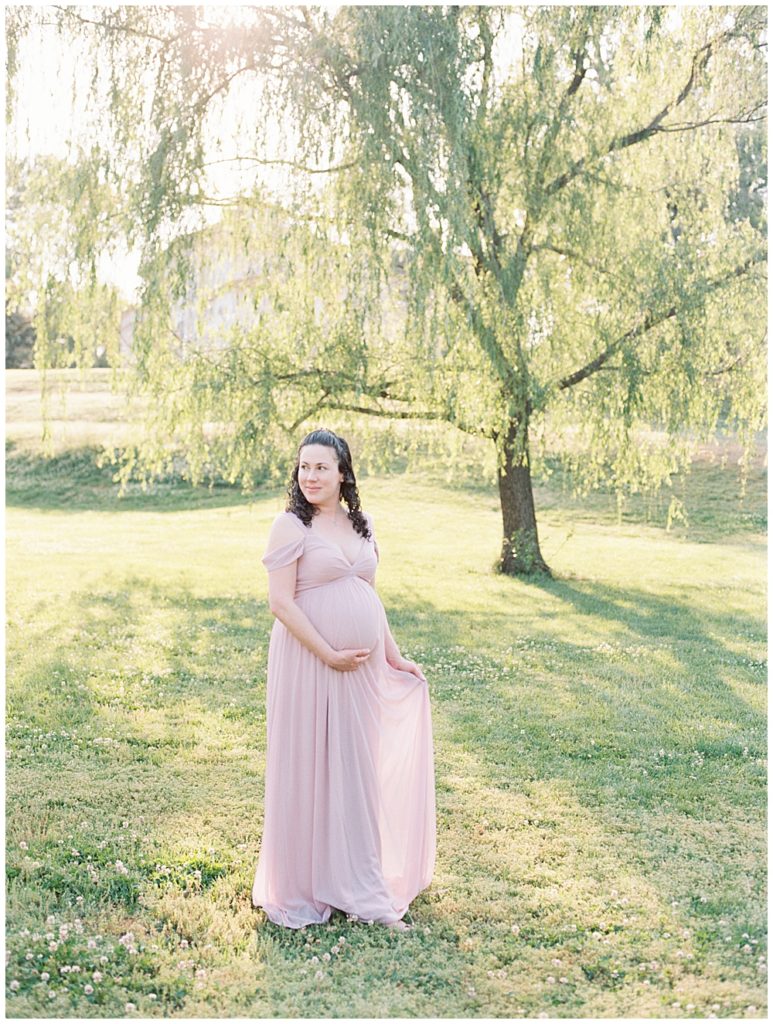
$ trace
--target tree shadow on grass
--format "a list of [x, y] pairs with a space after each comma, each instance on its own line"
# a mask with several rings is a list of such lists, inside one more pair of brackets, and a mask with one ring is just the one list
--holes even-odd
[[[594, 842], [620, 843], [620, 822], [658, 814], [665, 798], [684, 813], [719, 820], [722, 809], [714, 776], [701, 788], [690, 779], [692, 750], [699, 746], [708, 762], [729, 753], [740, 764], [741, 744], [763, 745], [765, 718], [738, 696], [723, 675], [724, 668], [746, 671], [721, 638], [733, 635], [739, 617], [730, 610], [708, 613], [631, 588], [550, 581], [538, 587], [586, 621], [587, 644], [560, 641], [550, 621], [525, 628], [516, 602], [510, 612], [448, 612], [404, 591], [388, 612], [398, 639], [408, 638], [429, 679], [436, 727], [436, 774], [439, 815], [453, 815], [473, 843], [482, 804], [468, 795], [456, 795], [455, 774], [468, 771], [481, 792], [498, 792], [506, 803], [547, 784], [562, 784], [592, 823]], [[36, 679], [37, 697], [22, 704], [39, 728], [61, 728], [60, 677], [89, 686], [77, 708], [77, 729], [116, 737], [120, 746], [75, 755], [69, 767], [84, 794], [94, 789], [93, 807], [109, 817], [131, 801], [132, 814], [144, 814], [148, 836], [172, 848], [182, 835], [217, 833], [224, 849], [243, 841], [258, 855], [265, 732], [265, 656], [272, 619], [265, 602], [222, 595], [194, 598], [185, 590], [137, 577], [121, 577], [103, 591], [72, 594], [56, 657], [28, 660], [19, 688]], [[461, 976], [469, 967], [457, 941], [462, 918], [448, 912], [431, 887], [415, 901], [414, 911], [438, 919], [445, 968], [435, 976], [428, 960], [425, 984], [443, 992], [450, 962]], [[272, 946], [276, 970], [292, 972], [303, 957], [305, 936], [262, 926], [260, 932]], [[464, 913], [486, 913], [477, 904], [492, 856], [462, 885]], [[737, 734], [702, 743], [695, 731], [696, 717], [737, 727]], [[662, 746], [670, 752], [669, 773], [653, 771], [652, 753]], [[501, 863], [503, 900], [518, 881], [512, 865]], [[535, 822], [527, 829], [565, 831], [559, 807], [556, 822]], [[441, 828], [439, 839], [443, 871], [454, 859]], [[615, 627], [614, 652], [597, 650]], [[248, 870], [226, 863], [248, 887]], [[726, 780], [725, 799], [737, 800], [733, 780]], [[674, 837], [673, 863], [679, 867], [679, 836]], [[38, 645], [33, 621], [26, 643]], [[649, 776], [634, 774], [643, 764], [652, 769]], [[649, 840], [643, 833], [635, 839], [642, 849]], [[61, 809], [77, 816], [81, 804]]]
[[[623, 757], [628, 741], [635, 750], [697, 742], [696, 722], [732, 723], [737, 740], [722, 741], [721, 748], [749, 745], [739, 737], [748, 730], [762, 737], [765, 716], [737, 693], [727, 676], [741, 677], [748, 684], [764, 686], [763, 666], [730, 649], [722, 637], [736, 636], [742, 617], [730, 610], [698, 613], [686, 603], [663, 599], [635, 588], [586, 583], [581, 588], [554, 580], [534, 586], [564, 603], [572, 616], [580, 615], [587, 644], [560, 640], [549, 613], [542, 629], [532, 621], [526, 628], [515, 604], [512, 613], [444, 611], [404, 595], [389, 612], [397, 637], [409, 637], [409, 649], [422, 661], [440, 700], [483, 695], [490, 704], [479, 724], [482, 736], [491, 717], [509, 723], [528, 719], [532, 736], [562, 730], [587, 753], [584, 732], [593, 723], [615, 737], [614, 748]], [[265, 601], [218, 596], [194, 598], [185, 590], [134, 577], [122, 579], [109, 592], [72, 594], [64, 639], [57, 640], [57, 658], [29, 661], [19, 682], [24, 704], [42, 728], [56, 729], [61, 721], [61, 677], [102, 680], [98, 702], [90, 691], [78, 690], [77, 720], [133, 705], [170, 713], [183, 702], [196, 704], [204, 715], [225, 716], [243, 730], [238, 740], [255, 743], [254, 723], [264, 721], [265, 659], [272, 619]], [[761, 642], [764, 638], [764, 624], [743, 620]], [[465, 711], [465, 722], [473, 726], [477, 715], [474, 700]], [[27, 644], [45, 643], [43, 635], [36, 637], [33, 616]], [[562, 756], [549, 758], [550, 770], [560, 770]], [[501, 767], [506, 744], [495, 760]], [[45, 605], [37, 609], [45, 622]], [[112, 678], [115, 692], [105, 687]]]
[[[580, 589], [554, 579], [539, 587], [571, 607], [570, 615], [582, 615], [587, 644], [561, 640], [551, 622], [542, 627], [524, 624], [519, 614], [450, 612], [400, 602], [396, 618], [415, 638], [414, 654], [422, 663], [439, 701], [439, 713], [447, 700], [451, 734], [477, 752], [493, 783], [508, 785], [508, 777], [568, 777], [581, 792], [585, 775], [592, 805], [610, 780], [599, 775], [597, 763], [606, 761], [615, 769], [633, 763], [650, 764], [653, 751], [666, 749], [686, 766], [696, 747], [721, 770], [725, 758], [764, 756], [766, 719], [762, 705], [756, 707], [736, 691], [735, 680], [760, 688], [765, 684], [764, 665], [735, 652], [720, 637], [736, 637], [742, 617], [733, 612], [697, 613], [689, 604], [660, 598], [637, 589], [587, 583]], [[639, 778], [630, 793], [631, 803], [656, 805], [660, 797], [657, 774]], [[729, 780], [706, 797], [730, 799], [733, 786]], [[742, 619], [759, 641], [764, 641], [764, 623]], [[699, 814], [703, 810], [692, 794], [683, 804]], [[667, 777], [667, 789], [674, 791], [674, 779]]]
[[[633, 887], [641, 893], [645, 939], [648, 915], [655, 922], [673, 915], [691, 929], [705, 921], [708, 949], [723, 956], [722, 939], [714, 936], [715, 921], [729, 913], [751, 930], [763, 927], [766, 721], [762, 696], [756, 708], [736, 692], [735, 683], [764, 687], [764, 668], [730, 651], [723, 637], [734, 637], [740, 616], [729, 610], [710, 614], [630, 588], [585, 584], [583, 592], [558, 580], [543, 586], [588, 621], [587, 644], [561, 641], [552, 625], [525, 628], [518, 613], [474, 616], [400, 603], [399, 615], [407, 632], [421, 633], [414, 652], [430, 681], [435, 735], [440, 847], [447, 846], [444, 862], [453, 879], [466, 869], [473, 870], [471, 907], [479, 906], [477, 927], [486, 928], [487, 877], [500, 880], [491, 890], [491, 913], [500, 915], [508, 898], [536, 947], [565, 943], [568, 926], [583, 913], [572, 902], [572, 891]], [[620, 943], [636, 959], [648, 958], [633, 938]], [[605, 900], [589, 896], [585, 912], [597, 902], [600, 919], [608, 920]], [[746, 623], [762, 641], [765, 623], [750, 618]], [[503, 851], [515, 849], [507, 836], [517, 831], [517, 861]], [[604, 640], [605, 629], [615, 626], [613, 645]], [[593, 954], [593, 942], [582, 948], [582, 960]], [[743, 831], [743, 843], [733, 839], [736, 823]]]

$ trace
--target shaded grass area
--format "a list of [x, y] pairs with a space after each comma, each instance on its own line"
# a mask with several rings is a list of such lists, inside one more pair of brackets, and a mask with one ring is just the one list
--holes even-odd
[[[549, 461], [550, 477], [535, 480], [535, 500], [540, 518], [549, 514], [553, 525], [563, 524], [569, 536], [577, 523], [649, 525], [666, 529], [670, 499], [675, 495], [687, 510], [687, 522], [673, 521], [667, 529], [673, 536], [708, 543], [734, 534], [761, 533], [767, 529], [767, 474], [762, 450], [755, 456], [742, 487], [737, 466], [728, 457], [729, 445], [718, 443], [715, 449], [707, 446], [690, 470], [673, 478], [672, 485], [656, 495], [628, 495], [621, 510], [614, 494], [604, 488], [582, 497], [573, 495], [571, 479], [565, 475], [557, 458]], [[6, 459], [8, 470], [6, 498], [7, 505], [64, 511], [103, 510], [143, 510], [151, 499], [157, 511], [243, 505], [275, 490], [265, 487], [254, 494], [243, 494], [238, 487], [225, 484], [192, 487], [173, 477], [154, 483], [146, 493], [135, 483], [119, 498], [119, 488], [112, 478], [118, 468], [104, 463], [98, 446], [67, 447], [50, 456], [8, 441]], [[464, 476], [456, 480], [451, 488], [476, 497], [488, 507], [498, 509], [498, 499], [490, 487]], [[406, 466], [391, 475], [395, 486], [410, 489], [415, 477]], [[452, 486], [437, 476], [422, 471], [419, 481], [436, 483], [441, 488]]]
[[192, 487], [173, 477], [157, 482], [144, 491], [138, 483], [130, 483], [125, 493], [119, 497], [119, 484], [112, 482], [118, 468], [104, 460], [102, 450], [96, 446], [66, 448], [49, 456], [27, 448], [19, 448], [12, 442], [8, 442], [6, 454], [6, 504], [10, 506], [53, 510], [58, 512], [107, 511], [129, 511], [146, 509], [150, 500], [154, 510], [161, 511], [248, 504], [252, 497], [242, 494], [238, 488], [226, 485]]
[[557, 579], [537, 584], [493, 575], [499, 535], [496, 496], [393, 478], [364, 480], [362, 505], [373, 512], [382, 556], [378, 586], [399, 644], [425, 667], [432, 701], [438, 807], [438, 858], [434, 881], [411, 906], [415, 929], [403, 935], [334, 916], [330, 926], [285, 932], [251, 907], [250, 892], [261, 832], [265, 738], [265, 660], [270, 623], [260, 554], [282, 496], [168, 489], [117, 503], [106, 483], [60, 473], [61, 488], [33, 461], [18, 475], [10, 459], [8, 508], [7, 881], [8, 1014], [15, 1016], [331, 1016], [421, 1017], [766, 1016], [765, 819], [766, 747], [764, 537], [751, 531], [699, 544], [640, 522], [574, 521], [558, 501], [543, 514], [542, 537]]

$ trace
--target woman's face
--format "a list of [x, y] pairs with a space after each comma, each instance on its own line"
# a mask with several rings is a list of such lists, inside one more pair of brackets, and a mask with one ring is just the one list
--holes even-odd
[[311, 444], [303, 447], [300, 452], [298, 472], [298, 480], [300, 488], [306, 500], [315, 505], [330, 504], [339, 500], [340, 494], [340, 485], [343, 480], [343, 473], [339, 470], [337, 455], [333, 448], [318, 444]]

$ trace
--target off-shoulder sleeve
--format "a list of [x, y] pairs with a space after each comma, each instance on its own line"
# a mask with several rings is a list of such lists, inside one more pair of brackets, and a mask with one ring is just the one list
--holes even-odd
[[284, 567], [299, 558], [303, 551], [305, 534], [299, 523], [297, 534], [293, 539], [263, 555], [262, 562], [269, 572]]
[[304, 537], [298, 537], [298, 539], [290, 542], [277, 548], [263, 556], [262, 561], [266, 568], [269, 572], [276, 569], [284, 567], [300, 557], [302, 553], [304, 544]]

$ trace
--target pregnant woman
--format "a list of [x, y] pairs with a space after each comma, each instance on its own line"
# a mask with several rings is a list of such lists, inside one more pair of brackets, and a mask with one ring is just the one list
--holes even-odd
[[409, 927], [402, 919], [412, 899], [431, 882], [435, 860], [436, 827], [431, 715], [427, 682], [419, 666], [401, 656], [373, 584], [378, 557], [371, 516], [362, 512], [348, 444], [330, 430], [315, 430], [302, 440], [290, 482], [287, 510], [275, 518], [263, 561], [269, 573], [269, 604], [275, 619], [269, 644], [267, 694], [267, 750], [263, 838], [252, 893], [253, 905], [262, 907], [272, 923], [292, 928], [327, 922], [333, 909], [402, 930]]

